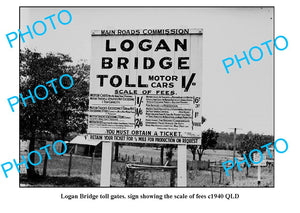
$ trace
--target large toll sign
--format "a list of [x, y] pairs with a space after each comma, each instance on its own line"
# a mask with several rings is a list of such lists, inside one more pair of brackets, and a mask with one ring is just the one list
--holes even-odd
[[201, 144], [201, 115], [202, 99], [201, 95], [202, 81], [202, 29], [142, 29], [140, 30], [101, 30], [92, 32], [92, 60], [90, 78], [90, 85], [88, 131], [91, 139], [105, 141], [139, 143], [193, 144]]

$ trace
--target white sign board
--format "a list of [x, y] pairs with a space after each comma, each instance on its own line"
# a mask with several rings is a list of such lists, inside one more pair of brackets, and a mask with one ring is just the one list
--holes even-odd
[[90, 85], [88, 131], [91, 139], [104, 141], [142, 143], [189, 144], [201, 144], [201, 114], [202, 62], [202, 30], [198, 29], [142, 29], [138, 30], [108, 30], [92, 31], [92, 58], [90, 78]]
[[[261, 156], [258, 152], [254, 152], [256, 153], [253, 153], [253, 161], [255, 162], [259, 162], [261, 160]], [[263, 160], [258, 164], [253, 164], [253, 166], [266, 166], [266, 161], [267, 163], [266, 156], [266, 152], [263, 156]]]

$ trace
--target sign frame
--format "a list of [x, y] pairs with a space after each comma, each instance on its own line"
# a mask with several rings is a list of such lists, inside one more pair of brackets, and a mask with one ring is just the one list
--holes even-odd
[[[122, 29], [110, 30], [94, 30], [91, 32], [92, 42], [92, 58], [90, 86], [90, 97], [88, 122], [89, 126], [88, 130], [88, 134], [91, 140], [100, 140], [102, 144], [101, 181], [100, 182], [100, 187], [110, 187], [110, 183], [112, 154], [112, 142], [144, 143], [163, 144], [173, 144], [178, 145], [177, 182], [177, 187], [186, 187], [187, 183], [187, 145], [201, 145], [202, 97], [201, 98], [202, 88], [202, 70], [203, 64], [202, 60], [203, 42], [203, 29], [179, 29], [134, 29], [126, 30]], [[99, 99], [104, 102], [105, 98], [95, 95], [93, 87], [95, 83], [92, 78], [100, 64], [96, 61], [95, 56], [100, 46], [94, 45], [98, 37], [103, 38], [108, 37], [119, 38], [133, 37], [138, 38], [135, 36], [145, 36], [159, 40], [156, 49], [168, 49], [165, 43], [160, 41], [167, 40], [184, 36], [183, 42], [181, 44], [182, 52], [178, 53], [174, 52], [175, 57], [185, 56], [189, 61], [184, 62], [182, 68], [188, 68], [180, 73], [176, 68], [172, 69], [179, 72], [175, 76], [181, 77], [181, 82], [172, 82], [181, 84], [182, 90], [178, 96], [183, 98], [177, 98], [174, 94], [170, 95], [170, 99], [178, 99], [177, 105], [184, 103], [191, 108], [185, 110], [191, 115], [191, 124], [182, 122], [183, 127], [177, 129], [192, 129], [191, 131], [187, 131], [182, 134], [178, 133], [176, 136], [176, 128], [174, 128], [173, 135], [169, 136], [170, 140], [161, 142], [156, 140], [149, 142], [151, 136], [159, 139], [160, 135], [151, 135], [146, 140], [140, 140], [147, 137], [139, 137], [139, 140], [132, 141], [125, 140], [129, 137], [123, 137], [124, 140], [118, 141], [116, 135], [107, 134], [112, 132], [99, 133], [103, 129], [96, 126], [91, 128], [90, 121], [94, 119], [100, 124], [106, 118], [110, 118], [102, 114], [101, 109], [93, 114], [91, 107], [94, 101]], [[95, 115], [99, 112], [101, 114], [100, 118], [102, 121], [98, 121], [90, 115]], [[106, 71], [100, 80], [100, 86], [108, 75]], [[118, 47], [108, 47], [106, 39], [106, 50], [113, 50]], [[187, 138], [194, 138], [195, 143], [189, 143]], [[111, 86], [116, 86], [114, 79], [110, 81]], [[179, 107], [174, 110], [179, 112], [184, 110]], [[189, 48], [188, 57], [186, 57], [186, 53], [187, 45]], [[105, 67], [102, 57], [102, 72]], [[195, 101], [195, 97], [199, 97], [198, 102]], [[177, 68], [180, 68], [179, 62], [177, 62]], [[197, 92], [197, 96], [190, 95]], [[120, 53], [123, 58], [125, 53]], [[139, 85], [147, 85], [142, 83], [139, 82]], [[135, 94], [136, 97], [142, 94]], [[193, 108], [195, 106], [200, 108], [199, 109]], [[124, 128], [124, 132], [129, 129]], [[196, 104], [192, 107], [191, 103]], [[112, 54], [112, 58], [116, 56]], [[117, 73], [115, 69], [113, 73]], [[124, 75], [120, 79], [124, 79]], [[192, 79], [196, 76], [196, 80]], [[126, 85], [130, 85], [127, 81]], [[173, 50], [176, 51], [176, 46]], [[136, 84], [131, 83], [131, 86]], [[150, 97], [147, 101], [152, 99]], [[167, 133], [172, 131], [168, 130]], [[157, 54], [161, 56], [163, 54]], [[132, 58], [135, 56], [129, 56]]]

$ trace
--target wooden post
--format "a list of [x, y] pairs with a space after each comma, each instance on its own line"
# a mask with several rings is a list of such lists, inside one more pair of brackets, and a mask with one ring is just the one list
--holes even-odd
[[219, 184], [221, 184], [222, 171], [222, 168], [220, 166], [220, 175]]
[[70, 176], [71, 167], [72, 163], [72, 152], [70, 152], [69, 163], [68, 172], [68, 176]]
[[170, 172], [170, 187], [175, 187], [175, 177], [176, 173], [174, 172], [176, 172], [175, 169], [171, 169]]
[[262, 166], [258, 165], [258, 180], [257, 178], [258, 186], [259, 186], [261, 182], [261, 167]]
[[125, 182], [125, 186], [128, 186], [129, 178], [129, 169], [127, 165], [126, 166], [126, 171]]
[[164, 156], [164, 148], [162, 145], [160, 153], [160, 161], [161, 165], [164, 165], [163, 161], [165, 160], [163, 160]]
[[75, 153], [76, 154], [78, 150], [78, 144], [76, 144], [75, 147], [75, 149], [73, 153]]
[[47, 173], [47, 167], [48, 157], [46, 152], [45, 155], [44, 160], [45, 158], [44, 162], [43, 169], [43, 177], [46, 177]]
[[108, 142], [104, 141], [102, 143], [102, 151], [101, 168], [101, 175], [100, 186], [103, 187], [110, 187], [111, 168], [112, 152], [112, 142]]
[[119, 160], [119, 144], [117, 141], [115, 144], [115, 150], [114, 159], [117, 163]]
[[180, 187], [186, 187], [187, 185], [187, 149], [187, 145], [185, 144], [179, 144], [178, 146], [177, 167], [177, 186]]
[[90, 175], [94, 174], [93, 173], [93, 163], [95, 155], [95, 151], [94, 153], [93, 151], [92, 156], [90, 168]]
[[213, 182], [213, 167], [211, 167], [211, 172], [212, 184]]
[[[224, 180], [225, 172], [222, 176], [222, 181], [224, 184]], [[223, 169], [222, 170], [223, 172]]]

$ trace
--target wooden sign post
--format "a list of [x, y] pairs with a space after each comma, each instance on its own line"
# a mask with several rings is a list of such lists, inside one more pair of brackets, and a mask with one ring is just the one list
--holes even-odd
[[259, 186], [261, 182], [261, 167], [262, 166], [258, 165], [258, 169], [257, 169], [258, 171], [257, 180]]
[[177, 186], [180, 187], [186, 187], [187, 185], [187, 146], [185, 145], [178, 145], [178, 152], [177, 169]]
[[102, 142], [102, 150], [101, 165], [100, 187], [110, 187], [111, 168], [112, 156], [112, 142]]
[[[261, 162], [259, 164], [255, 164], [252, 166], [257, 166], [257, 181], [258, 187], [261, 183], [261, 168], [262, 166], [266, 166], [266, 155], [262, 155], [262, 156], [258, 153], [257, 152], [253, 154], [254, 163], [255, 162], [259, 162], [261, 160]], [[262, 158], [262, 160], [260, 159]]]

